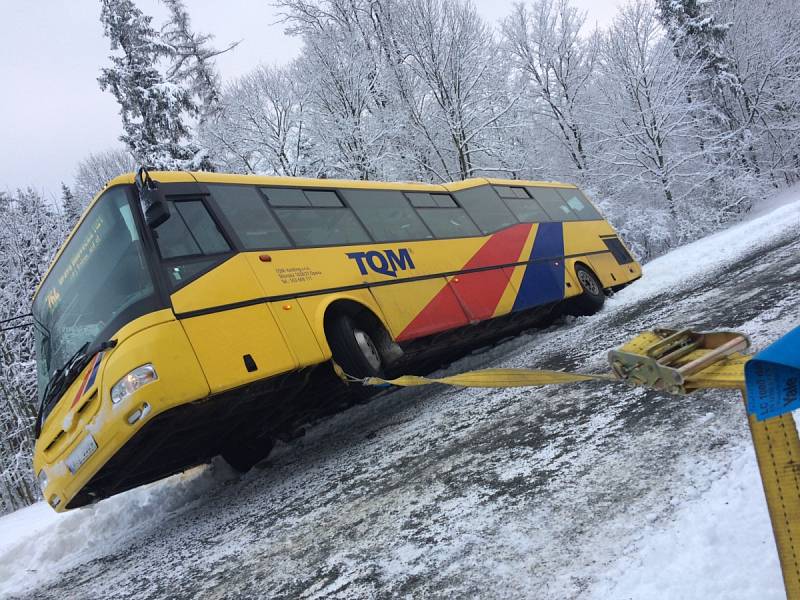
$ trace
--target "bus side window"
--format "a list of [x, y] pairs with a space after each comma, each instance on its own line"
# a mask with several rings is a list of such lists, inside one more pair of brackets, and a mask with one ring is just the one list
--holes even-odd
[[508, 207], [521, 222], [532, 223], [546, 222], [552, 220], [537, 201], [532, 197], [524, 187], [497, 186], [493, 186]]
[[254, 186], [228, 185], [207, 185], [217, 205], [245, 250], [285, 248], [292, 246], [289, 241], [270, 212], [261, 196]]
[[407, 192], [405, 194], [427, 226], [437, 238], [452, 238], [477, 236], [481, 233], [464, 210], [457, 205], [450, 194], [440, 193], [429, 193]]
[[558, 193], [564, 200], [567, 205], [577, 216], [581, 220], [602, 220], [604, 218], [586, 198], [584, 194], [576, 188], [574, 189], [557, 189]]
[[420, 208], [418, 212], [427, 226], [428, 226], [437, 238], [449, 238], [479, 236], [481, 233], [463, 209], [459, 208]]
[[298, 247], [307, 247], [350, 244], [363, 244], [372, 242], [368, 235], [349, 208], [339, 207], [315, 208], [279, 208], [275, 209], [276, 214]]
[[343, 189], [341, 191], [358, 217], [376, 242], [393, 242], [432, 239], [433, 236], [401, 192], [382, 190], [363, 190]]
[[495, 192], [487, 185], [474, 188], [466, 189], [455, 193], [457, 200], [485, 235], [518, 223], [518, 221]]
[[572, 210], [561, 196], [556, 189], [543, 187], [530, 187], [526, 189], [538, 202], [552, 221], [573, 221], [579, 218]]
[[176, 288], [225, 258], [231, 248], [201, 200], [197, 199], [174, 201], [168, 200], [171, 216], [155, 230], [155, 237], [161, 257], [165, 261], [170, 282]]

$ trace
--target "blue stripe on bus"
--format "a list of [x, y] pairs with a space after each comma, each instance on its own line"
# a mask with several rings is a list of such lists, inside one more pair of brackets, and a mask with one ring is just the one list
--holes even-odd
[[561, 300], [564, 296], [565, 276], [563, 256], [564, 252], [563, 229], [561, 222], [539, 223], [530, 258], [532, 260], [539, 260], [552, 257], [553, 260], [529, 264], [522, 279], [512, 311], [524, 310], [531, 307]]

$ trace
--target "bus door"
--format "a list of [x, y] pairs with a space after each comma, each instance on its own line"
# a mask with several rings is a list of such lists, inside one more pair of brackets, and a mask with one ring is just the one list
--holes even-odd
[[316, 364], [324, 360], [322, 351], [307, 317], [298, 299], [318, 290], [320, 284], [316, 281], [319, 270], [311, 267], [302, 250], [248, 252], [243, 255], [255, 276], [262, 294], [268, 299], [267, 306], [298, 366], [303, 367]]
[[[207, 378], [212, 394], [294, 368], [298, 364], [290, 351], [270, 310], [263, 302], [263, 292], [244, 256], [236, 253], [207, 205], [207, 198], [201, 195], [167, 196], [170, 218], [154, 230], [155, 239], [171, 290], [171, 301], [176, 315], [181, 322]], [[174, 185], [167, 187], [167, 195], [173, 190]]]
[[[247, 262], [260, 290], [258, 294], [266, 299], [266, 307], [279, 329], [277, 337], [282, 339], [298, 368], [318, 363], [323, 359], [322, 351], [296, 298], [314, 287], [313, 269], [293, 246], [286, 232], [276, 220], [276, 215], [269, 209], [263, 192], [251, 185], [222, 185], [208, 184], [208, 188], [223, 221], [244, 252], [241, 257]], [[297, 265], [298, 260], [302, 268]]]

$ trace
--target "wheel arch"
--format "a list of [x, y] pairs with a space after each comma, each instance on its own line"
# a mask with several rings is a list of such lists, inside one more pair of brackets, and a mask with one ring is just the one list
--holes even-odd
[[578, 289], [581, 290], [580, 282], [577, 276], [577, 267], [580, 266], [591, 272], [600, 284], [604, 293], [607, 293], [607, 289], [603, 285], [602, 280], [595, 269], [592, 266], [589, 261], [581, 257], [572, 261], [572, 271], [571, 275], [578, 284]]
[[326, 359], [331, 358], [332, 352], [328, 340], [328, 325], [331, 319], [338, 314], [345, 314], [356, 317], [367, 315], [369, 319], [381, 325], [386, 331], [391, 332], [379, 307], [368, 292], [365, 298], [359, 294], [341, 294], [333, 295], [318, 303], [314, 310], [313, 321], [315, 325], [314, 330], [317, 335], [318, 341]]

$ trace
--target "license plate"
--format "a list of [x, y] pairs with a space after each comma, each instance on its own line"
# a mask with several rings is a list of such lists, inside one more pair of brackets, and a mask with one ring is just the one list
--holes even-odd
[[97, 449], [98, 447], [95, 441], [91, 435], [87, 435], [78, 445], [67, 458], [65, 462], [71, 473], [75, 474], [80, 467], [84, 464]]

